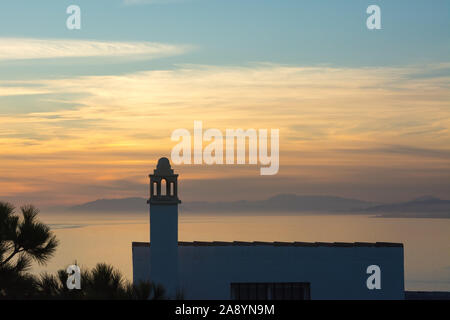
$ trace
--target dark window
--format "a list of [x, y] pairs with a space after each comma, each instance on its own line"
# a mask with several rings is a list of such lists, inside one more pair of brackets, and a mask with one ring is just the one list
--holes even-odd
[[310, 300], [310, 283], [297, 283], [291, 282], [293, 283], [231, 283], [231, 299], [236, 300]]

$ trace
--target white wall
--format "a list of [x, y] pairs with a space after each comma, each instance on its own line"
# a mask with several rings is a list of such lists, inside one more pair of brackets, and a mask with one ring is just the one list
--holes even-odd
[[136, 246], [132, 245], [133, 279], [133, 283], [137, 283], [140, 281], [150, 281], [150, 250], [149, 246]]
[[[316, 247], [259, 245], [239, 246], [198, 246], [188, 245], [178, 247], [179, 257], [179, 285], [183, 289], [186, 299], [230, 299], [230, 282], [311, 282], [311, 299], [404, 299], [403, 247], [338, 247], [320, 246]], [[133, 263], [134, 281], [148, 278], [148, 266], [150, 259], [150, 247], [133, 247]], [[367, 267], [373, 264], [378, 265], [381, 269], [381, 290], [369, 290], [366, 285], [366, 281], [369, 276], [366, 272]]]

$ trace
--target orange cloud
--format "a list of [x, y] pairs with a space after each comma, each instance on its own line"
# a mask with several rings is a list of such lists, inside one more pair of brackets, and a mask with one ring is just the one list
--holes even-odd
[[[128, 181], [145, 186], [147, 174], [159, 156], [169, 155], [174, 143], [170, 139], [172, 131], [178, 128], [192, 130], [193, 120], [202, 120], [205, 128], [280, 128], [280, 176], [314, 179], [323, 183], [341, 181], [366, 181], [363, 172], [369, 168], [396, 168], [413, 172], [425, 168], [439, 168], [444, 174], [450, 171], [447, 153], [450, 142], [450, 77], [421, 77], [422, 72], [440, 69], [446, 65], [400, 68], [358, 68], [302, 67], [261, 64], [247, 67], [181, 66], [173, 70], [156, 70], [116, 76], [93, 76], [51, 80], [23, 81], [16, 88], [13, 84], [0, 90], [0, 95], [28, 94], [27, 84], [38, 85], [38, 92], [52, 93], [52, 97], [75, 95], [68, 108], [61, 107], [58, 111], [19, 113], [0, 113], [0, 147], [8, 152], [0, 155], [2, 176], [14, 179], [16, 186], [0, 195], [19, 196], [27, 189], [29, 178], [50, 182], [40, 189], [57, 194], [69, 184], [84, 185], [105, 183], [104, 191], [100, 185], [95, 194], [85, 194], [79, 191], [66, 195], [65, 202], [76, 202], [109, 196], [108, 181]], [[259, 169], [245, 166], [232, 168], [195, 166], [182, 168], [184, 179], [215, 178], [246, 176], [257, 178]], [[136, 193], [138, 189], [129, 190], [115, 186], [114, 195]], [[349, 168], [359, 168], [362, 176], [358, 178], [346, 176]], [[426, 179], [434, 180], [430, 173]]]

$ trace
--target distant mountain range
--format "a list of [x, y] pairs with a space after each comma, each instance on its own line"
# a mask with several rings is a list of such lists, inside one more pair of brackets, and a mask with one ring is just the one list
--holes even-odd
[[200, 213], [217, 212], [231, 213], [235, 212], [240, 213], [244, 212], [263, 213], [289, 213], [308, 212], [337, 213], [349, 213], [364, 209], [375, 204], [375, 203], [368, 202], [355, 199], [345, 198], [332, 196], [310, 195], [280, 194], [265, 200], [249, 201], [244, 200], [229, 202], [192, 202], [188, 203], [183, 207], [183, 211]]
[[367, 208], [365, 211], [371, 213], [380, 213], [380, 217], [402, 217], [425, 218], [450, 218], [450, 200], [444, 200], [430, 196], [426, 196], [424, 197], [418, 198], [408, 202], [379, 205]]
[[147, 199], [141, 198], [135, 198], [106, 199], [101, 199], [70, 207], [65, 209], [69, 211], [82, 212], [145, 212], [148, 210]]
[[[430, 196], [418, 198], [408, 202], [385, 204], [374, 203], [355, 199], [332, 196], [280, 194], [265, 200], [247, 201], [247, 200], [224, 202], [183, 202], [179, 209], [181, 213], [207, 214], [211, 213], [242, 214], [262, 214], [285, 213], [293, 214], [303, 213], [365, 214], [375, 214], [382, 217], [450, 218], [450, 200], [443, 200]], [[147, 212], [148, 208], [145, 198], [125, 198], [121, 199], [102, 199], [67, 208], [65, 209], [72, 212], [110, 213], [119, 212]]]

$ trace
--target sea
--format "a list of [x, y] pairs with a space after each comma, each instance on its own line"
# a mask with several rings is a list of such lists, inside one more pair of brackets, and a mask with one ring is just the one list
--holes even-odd
[[[406, 218], [385, 218], [363, 215], [331, 215], [314, 213], [298, 215], [273, 214], [255, 215], [232, 213], [208, 214], [196, 215], [184, 213], [179, 216], [179, 241], [275, 241], [326, 242], [395, 242], [404, 244], [405, 262], [405, 290], [422, 291], [450, 291], [450, 219]], [[39, 215], [40, 220], [50, 226], [60, 243], [55, 254], [46, 265], [33, 264], [32, 272], [36, 274], [44, 272], [53, 273], [76, 262], [81, 268], [92, 268], [96, 263], [103, 262], [114, 265], [128, 280], [132, 280], [132, 256], [131, 245], [133, 241], [149, 242], [149, 213], [118, 213], [110, 214], [88, 213], [48, 213]]]

